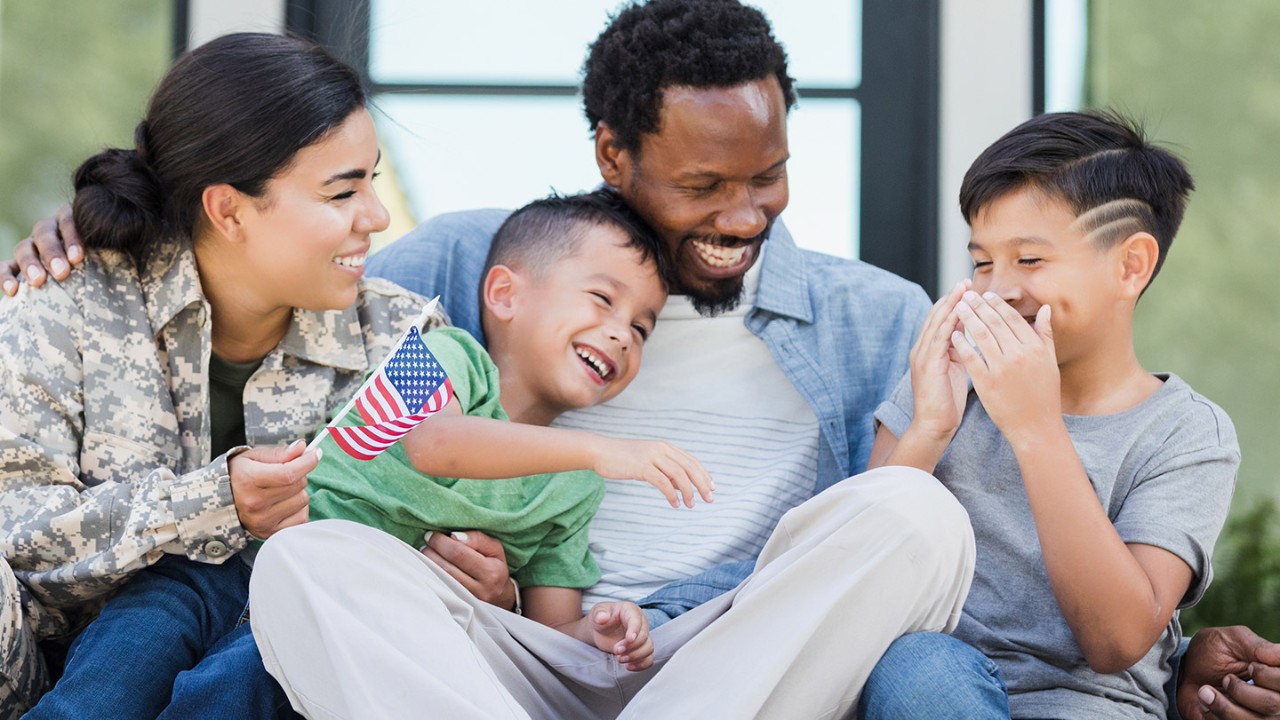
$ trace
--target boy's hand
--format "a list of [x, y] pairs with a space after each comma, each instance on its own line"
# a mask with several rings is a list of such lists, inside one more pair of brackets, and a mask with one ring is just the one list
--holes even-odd
[[966, 370], [951, 342], [952, 334], [958, 330], [959, 322], [955, 308], [970, 285], [970, 281], [964, 279], [936, 303], [929, 313], [916, 343], [910, 352], [910, 366], [914, 408], [912, 422], [912, 428], [945, 446], [955, 434], [963, 417], [968, 391]]
[[602, 651], [611, 653], [630, 671], [644, 670], [652, 665], [654, 648], [649, 634], [648, 621], [642, 609], [630, 602], [601, 602], [592, 607], [588, 614], [595, 646]]
[[68, 276], [71, 264], [78, 264], [84, 259], [83, 244], [73, 224], [71, 206], [63, 205], [53, 217], [39, 220], [33, 228], [32, 235], [20, 242], [14, 249], [15, 261], [0, 262], [0, 285], [6, 295], [12, 296], [18, 291], [18, 276], [25, 274], [27, 281], [38, 288], [47, 279], [46, 266], [56, 279], [61, 280]]
[[682, 498], [686, 507], [693, 507], [695, 489], [705, 502], [713, 502], [714, 482], [700, 462], [692, 456], [664, 441], [631, 440], [602, 437], [595, 449], [595, 460], [592, 469], [603, 477], [615, 479], [634, 479], [648, 482], [660, 491], [672, 507], [678, 507]]
[[968, 290], [956, 308], [958, 318], [977, 346], [976, 352], [959, 331], [952, 332], [951, 343], [972, 379], [975, 390], [992, 420], [1012, 444], [1018, 434], [1040, 433], [1046, 420], [1061, 422], [1061, 398], [1060, 377], [1051, 327], [1051, 311], [1048, 305], [1039, 308], [1033, 327], [1014, 309], [993, 293], [978, 294]]

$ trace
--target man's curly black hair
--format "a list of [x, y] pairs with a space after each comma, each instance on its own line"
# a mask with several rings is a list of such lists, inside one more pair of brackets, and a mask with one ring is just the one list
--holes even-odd
[[613, 131], [622, 150], [638, 151], [641, 135], [657, 131], [664, 88], [672, 86], [711, 87], [730, 87], [776, 75], [788, 110], [796, 104], [792, 78], [788, 75], [785, 49], [774, 39], [768, 19], [758, 10], [734, 0], [652, 0], [646, 3], [632, 3], [619, 11], [589, 49], [583, 68], [583, 105], [592, 133], [603, 119]]

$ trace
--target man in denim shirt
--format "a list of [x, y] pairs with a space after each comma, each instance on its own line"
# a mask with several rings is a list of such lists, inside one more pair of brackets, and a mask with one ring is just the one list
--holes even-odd
[[[837, 717], [849, 710], [874, 662], [896, 636], [917, 629], [949, 630], [958, 616], [973, 571], [972, 534], [967, 518], [936, 480], [922, 472], [894, 467], [852, 478], [866, 467], [872, 434], [871, 412], [906, 370], [908, 351], [929, 304], [921, 288], [873, 266], [798, 249], [777, 218], [788, 202], [786, 113], [795, 101], [784, 55], [761, 12], [732, 0], [658, 0], [624, 9], [592, 46], [584, 74], [584, 102], [603, 178], [659, 232], [670, 260], [671, 296], [646, 344], [644, 365], [629, 391], [603, 407], [569, 414], [557, 424], [611, 434], [669, 439], [701, 459], [716, 480], [716, 501], [678, 514], [614, 481], [589, 532], [604, 577], [583, 599], [641, 599], [656, 626], [654, 669], [622, 674], [604, 657], [567, 644], [507, 609], [515, 606], [498, 546], [470, 531], [460, 541], [436, 532], [427, 551], [444, 569], [407, 546], [367, 543], [315, 524], [267, 543], [258, 559], [252, 606], [254, 630], [268, 668], [303, 713], [399, 718], [427, 706], [440, 717]], [[438, 217], [369, 259], [368, 271], [412, 288], [440, 295], [454, 323], [483, 338], [477, 307], [481, 267], [503, 211], [477, 211]]]

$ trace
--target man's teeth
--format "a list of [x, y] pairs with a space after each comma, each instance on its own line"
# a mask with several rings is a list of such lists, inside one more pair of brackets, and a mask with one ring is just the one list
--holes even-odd
[[338, 257], [332, 260], [337, 264], [347, 267], [362, 267], [365, 263], [366, 255], [364, 254], [350, 256]]
[[576, 348], [577, 354], [590, 365], [594, 368], [597, 373], [603, 379], [607, 379], [610, 372], [608, 364], [603, 360], [584, 348]]
[[698, 241], [692, 241], [693, 246], [701, 259], [710, 266], [724, 268], [733, 266], [740, 262], [748, 248], [747, 244], [730, 248]]

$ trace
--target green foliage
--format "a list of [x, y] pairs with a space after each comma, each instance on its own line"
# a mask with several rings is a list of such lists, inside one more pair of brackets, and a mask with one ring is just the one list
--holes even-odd
[[49, 214], [70, 198], [70, 173], [78, 163], [104, 146], [131, 146], [134, 127], [143, 114], [147, 96], [171, 59], [172, 2], [165, 0], [0, 0], [0, 176], [4, 191], [0, 193], [0, 257], [10, 257], [12, 244], [26, 235], [34, 221]]
[[1203, 627], [1238, 624], [1246, 624], [1265, 638], [1280, 639], [1280, 531], [1276, 527], [1277, 504], [1274, 500], [1266, 499], [1254, 503], [1245, 511], [1238, 510], [1227, 526], [1219, 545], [1217, 576], [1199, 604], [1181, 614], [1184, 631], [1188, 636]]

